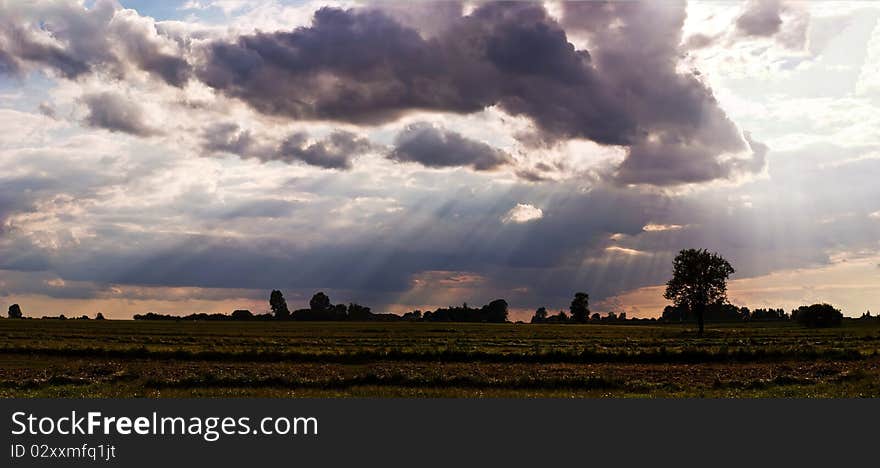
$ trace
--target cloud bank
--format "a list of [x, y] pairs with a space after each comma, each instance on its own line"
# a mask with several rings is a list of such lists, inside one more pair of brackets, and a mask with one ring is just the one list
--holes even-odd
[[[428, 111], [468, 115], [492, 108], [530, 120], [533, 129], [518, 136], [522, 145], [531, 149], [578, 138], [626, 149], [626, 158], [608, 175], [623, 184], [673, 185], [706, 182], [760, 171], [760, 161], [696, 72], [678, 68], [685, 4], [676, 2], [563, 3], [561, 20], [551, 16], [541, 3], [485, 3], [466, 14], [459, 4], [431, 4], [415, 9], [375, 6], [352, 9], [321, 8], [315, 12], [310, 25], [287, 31], [260, 32], [213, 40], [173, 33], [150, 19], [102, 0], [89, 9], [63, 2], [39, 2], [18, 7], [5, 6], [0, 51], [0, 70], [14, 75], [27, 67], [43, 67], [71, 80], [95, 73], [123, 80], [137, 70], [173, 87], [184, 87], [193, 77], [225, 96], [242, 101], [259, 113], [299, 121], [339, 122], [370, 127], [396, 121], [411, 113]], [[463, 166], [485, 171], [508, 162], [503, 150], [469, 144], [451, 134], [412, 126], [399, 135], [410, 150], [397, 149], [393, 158], [438, 167], [460, 159]], [[350, 157], [332, 150], [362, 150], [340, 134], [310, 149], [287, 143], [279, 157], [297, 159], [318, 166], [335, 169], [349, 167]], [[151, 133], [129, 120], [121, 105], [90, 104], [95, 116], [85, 119], [87, 124], [144, 136]], [[772, 34], [779, 2], [757, 4], [741, 16], [738, 25], [748, 34]], [[443, 19], [421, 33], [426, 12], [440, 11]], [[589, 47], [578, 49], [571, 41], [574, 36], [585, 38]]]
[[[203, 294], [226, 300], [262, 298], [265, 289], [282, 288], [294, 299], [324, 288], [338, 298], [389, 308], [507, 299], [518, 307], [564, 306], [573, 290], [587, 289], [596, 301], [667, 280], [670, 260], [678, 248], [705, 247], [723, 253], [745, 277], [798, 268], [820, 268], [841, 258], [869, 258], [878, 248], [877, 141], [875, 105], [845, 88], [873, 62], [845, 52], [874, 29], [877, 18], [865, 12], [803, 26], [822, 11], [801, 4], [749, 2], [733, 8], [676, 2], [476, 3], [367, 4], [351, 8], [295, 8], [259, 1], [220, 20], [191, 11], [163, 22], [110, 2], [36, 2], [0, 4], [0, 120], [7, 130], [0, 135], [0, 287], [2, 297], [42, 294], [64, 300]], [[820, 55], [808, 55], [782, 42], [799, 32], [814, 50], [834, 26], [839, 34]], [[691, 40], [698, 32], [708, 38], [696, 47]]]

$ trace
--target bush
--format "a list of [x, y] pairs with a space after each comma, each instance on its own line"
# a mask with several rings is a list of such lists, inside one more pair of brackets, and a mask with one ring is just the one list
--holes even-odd
[[231, 315], [231, 320], [250, 320], [254, 318], [253, 313], [249, 310], [239, 309], [233, 311]]
[[828, 304], [815, 304], [808, 306], [802, 306], [793, 312], [793, 319], [804, 326], [813, 328], [818, 327], [825, 327], [840, 326], [843, 318], [841, 311]]

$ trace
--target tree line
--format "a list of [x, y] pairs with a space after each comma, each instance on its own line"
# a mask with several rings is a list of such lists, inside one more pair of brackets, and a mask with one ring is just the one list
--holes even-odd
[[497, 299], [479, 308], [471, 308], [466, 302], [460, 306], [451, 306], [444, 308], [439, 308], [433, 311], [427, 311], [423, 312], [419, 310], [408, 312], [401, 316], [401, 320], [410, 321], [441, 322], [472, 322], [495, 323], [504, 323], [508, 322], [509, 305], [504, 299]]
[[[684, 249], [673, 260], [673, 273], [663, 296], [674, 304], [664, 308], [659, 322], [682, 322], [695, 320], [702, 335], [705, 321], [793, 321], [808, 327], [827, 327], [840, 325], [844, 317], [841, 311], [826, 303], [801, 306], [787, 314], [783, 309], [750, 309], [731, 305], [727, 299], [727, 280], [734, 270], [728, 261], [718, 254], [702, 249]], [[270, 313], [258, 314], [242, 309], [233, 311], [231, 315], [196, 313], [185, 316], [179, 316], [150, 313], [134, 315], [134, 320], [225, 320], [246, 321], [250, 320], [339, 321], [405, 321], [508, 323], [509, 306], [505, 299], [497, 299], [480, 307], [470, 307], [467, 303], [424, 312], [416, 310], [400, 315], [386, 313], [376, 314], [368, 307], [356, 303], [334, 304], [324, 292], [318, 292], [313, 295], [307, 308], [290, 311], [281, 290], [272, 290], [269, 297]], [[637, 321], [659, 321], [656, 319], [628, 319], [625, 312], [618, 313], [609, 312], [604, 316], [589, 311], [589, 295], [585, 292], [576, 292], [569, 306], [567, 314], [564, 310], [552, 315], [543, 307], [537, 308], [530, 323], [619, 323]], [[8, 318], [23, 318], [19, 304], [13, 304], [8, 311]], [[880, 320], [866, 312], [859, 320]], [[67, 319], [62, 315], [43, 319]], [[96, 319], [102, 320], [104, 316], [98, 312]]]
[[[24, 317], [22, 310], [19, 304], [16, 303], [9, 306], [7, 313], [7, 318], [12, 319], [30, 319], [30, 317]], [[46, 320], [92, 320], [88, 315], [82, 315], [78, 317], [67, 317], [63, 314], [56, 316], [42, 316], [41, 319]], [[105, 320], [103, 314], [99, 312], [94, 317], [95, 320]]]
[[[839, 326], [844, 318], [840, 310], [827, 303], [803, 305], [788, 312], [781, 308], [773, 309], [762, 308], [751, 310], [747, 307], [738, 307], [728, 303], [708, 305], [705, 310], [705, 320], [716, 322], [795, 322], [808, 327], [826, 327]], [[666, 305], [660, 319], [665, 322], [685, 322], [694, 320], [687, 308]], [[858, 319], [863, 320], [873, 320], [879, 317], [872, 317], [869, 310]]]
[[134, 320], [171, 320], [230, 321], [285, 321], [289, 320], [306, 321], [366, 321], [387, 319], [388, 314], [374, 314], [370, 308], [356, 303], [342, 304], [332, 304], [329, 297], [323, 292], [318, 292], [311, 298], [308, 308], [298, 309], [291, 312], [281, 291], [274, 290], [270, 293], [269, 302], [270, 313], [254, 314], [250, 310], [242, 309], [234, 310], [230, 315], [219, 313], [196, 313], [184, 316], [168, 315], [154, 313], [138, 314], [133, 316]]
[[255, 314], [248, 310], [234, 310], [231, 315], [216, 313], [212, 314], [198, 313], [182, 316], [166, 315], [154, 313], [140, 314], [134, 316], [134, 320], [187, 320], [220, 321], [228, 320], [237, 321], [264, 320], [287, 321], [415, 321], [438, 322], [471, 322], [504, 323], [508, 321], [508, 303], [502, 299], [495, 300], [479, 308], [472, 308], [465, 303], [461, 306], [452, 306], [424, 312], [418, 310], [399, 315], [388, 313], [374, 313], [370, 308], [356, 303], [342, 304], [332, 304], [330, 297], [323, 292], [315, 293], [309, 302], [309, 307], [290, 311], [286, 300], [280, 290], [273, 290], [269, 297], [269, 313]]

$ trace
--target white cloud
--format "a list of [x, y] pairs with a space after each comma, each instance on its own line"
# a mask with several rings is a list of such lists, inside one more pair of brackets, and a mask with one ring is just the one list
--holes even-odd
[[632, 256], [648, 255], [648, 253], [634, 249], [616, 246], [610, 246], [605, 248], [605, 251], [609, 252], [614, 253], [622, 254]]
[[862, 67], [856, 87], [857, 94], [868, 94], [880, 92], [880, 19], [874, 28], [867, 46], [867, 51], [865, 61]]
[[664, 231], [679, 230], [684, 228], [686, 226], [674, 224], [660, 224], [650, 223], [643, 226], [642, 230], [646, 232], [653, 232]]
[[540, 219], [543, 217], [543, 211], [539, 208], [537, 208], [532, 205], [519, 203], [514, 207], [502, 218], [502, 222], [507, 223], [524, 223]]

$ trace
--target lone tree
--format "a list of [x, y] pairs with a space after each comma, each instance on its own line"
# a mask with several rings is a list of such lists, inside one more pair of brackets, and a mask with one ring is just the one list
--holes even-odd
[[545, 322], [548, 316], [548, 313], [545, 307], [541, 307], [536, 310], [534, 315], [531, 320], [531, 323], [541, 323]]
[[486, 321], [493, 323], [503, 323], [507, 321], [508, 317], [508, 312], [509, 304], [503, 299], [498, 299], [491, 302], [483, 308], [486, 314]]
[[280, 319], [282, 320], [287, 319], [290, 315], [289, 309], [281, 291], [277, 290], [273, 290], [270, 295], [269, 303], [272, 311], [276, 319]]
[[583, 323], [587, 322], [590, 312], [588, 307], [589, 299], [589, 294], [582, 292], [577, 292], [574, 297], [570, 305], [570, 310], [572, 318], [575, 322]]
[[324, 311], [328, 311], [332, 306], [330, 299], [324, 292], [318, 292], [314, 294], [310, 301], [310, 310], [315, 312]]
[[704, 313], [708, 305], [726, 302], [726, 281], [735, 271], [728, 261], [716, 253], [711, 253], [704, 249], [687, 249], [680, 251], [673, 262], [673, 278], [667, 282], [667, 288], [664, 294], [665, 298], [672, 301], [678, 307], [682, 307], [694, 314], [697, 319], [699, 328], [699, 335], [703, 335], [704, 327]]
[[20, 319], [22, 316], [22, 312], [20, 307], [19, 304], [12, 304], [8, 309], [8, 317], [11, 318], [16, 319]]

